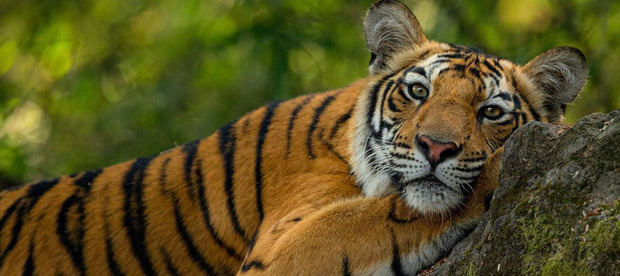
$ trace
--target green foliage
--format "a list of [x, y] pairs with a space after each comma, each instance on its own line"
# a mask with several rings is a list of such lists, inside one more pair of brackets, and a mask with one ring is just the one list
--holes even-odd
[[[111, 0], [101, 1], [25, 0], [0, 2], [0, 175], [18, 181], [26, 181], [104, 166], [139, 156], [151, 155], [179, 144], [208, 135], [226, 122], [270, 101], [344, 86], [365, 75], [369, 55], [365, 49], [360, 20], [372, 1], [292, 0], [129, 1]], [[620, 106], [620, 82], [615, 75], [620, 71], [620, 2], [611, 0], [443, 1], [404, 1], [414, 10], [431, 39], [475, 46], [523, 64], [544, 50], [561, 45], [571, 45], [583, 50], [590, 62], [591, 78], [583, 95], [568, 112], [569, 122], [594, 111], [607, 112]]]

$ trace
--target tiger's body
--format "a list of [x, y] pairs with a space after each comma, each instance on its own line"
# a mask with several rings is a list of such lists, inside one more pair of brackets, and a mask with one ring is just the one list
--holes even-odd
[[573, 48], [557, 48], [541, 55], [523, 67], [461, 46], [427, 41], [412, 13], [401, 2], [384, 0], [374, 4], [367, 16], [365, 26], [368, 46], [373, 54], [369, 76], [342, 89], [269, 104], [223, 127], [211, 136], [147, 158], [142, 158], [105, 168], [23, 186], [0, 194], [0, 275], [32, 274], [47, 275], [118, 275], [335, 274], [354, 275], [413, 274], [432, 263], [474, 227], [486, 208], [496, 184], [501, 146], [514, 130], [528, 121], [536, 120], [554, 123], [561, 121], [564, 105], [573, 100], [583, 85], [587, 71], [583, 55]]

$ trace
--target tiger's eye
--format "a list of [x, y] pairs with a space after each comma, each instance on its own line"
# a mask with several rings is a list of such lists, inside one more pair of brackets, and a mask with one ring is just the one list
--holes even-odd
[[485, 107], [483, 113], [485, 117], [492, 119], [496, 119], [502, 115], [504, 113], [499, 108], [491, 106], [487, 107]]
[[411, 90], [412, 96], [417, 99], [425, 99], [427, 96], [428, 98], [428, 90], [423, 86], [419, 84], [414, 84], [413, 86], [412, 84]]

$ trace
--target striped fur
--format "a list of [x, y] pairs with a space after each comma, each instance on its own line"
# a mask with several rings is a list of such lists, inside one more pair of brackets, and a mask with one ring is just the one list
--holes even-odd
[[[425, 38], [415, 17], [403, 4], [394, 0], [376, 2], [368, 13], [365, 29], [370, 49], [373, 53], [369, 76], [341, 89], [269, 104], [226, 125], [212, 135], [151, 157], [141, 158], [105, 168], [17, 187], [0, 193], [0, 275], [232, 275], [342, 274], [347, 275], [412, 275], [435, 261], [473, 228], [486, 209], [497, 183], [499, 160], [503, 144], [513, 131], [528, 121], [559, 122], [558, 107], [574, 99], [587, 74], [584, 57], [574, 48], [556, 48], [522, 67], [507, 60], [487, 55], [466, 47], [430, 41]], [[455, 146], [446, 159], [432, 161], [417, 139], [423, 135]], [[491, 118], [481, 113], [489, 106], [499, 108], [502, 116]], [[411, 93], [415, 84], [427, 88], [428, 96], [421, 98]], [[560, 95], [562, 89], [571, 91], [571, 95]]]

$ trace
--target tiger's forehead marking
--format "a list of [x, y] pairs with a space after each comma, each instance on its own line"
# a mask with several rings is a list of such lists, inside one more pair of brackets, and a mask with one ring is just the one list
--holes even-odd
[[[452, 78], [451, 87], [453, 89], [459, 88], [463, 90], [468, 90], [476, 93], [467, 93], [471, 98], [472, 104], [485, 102], [502, 106], [506, 108], [510, 108], [512, 100], [509, 94], [514, 94], [514, 90], [516, 89], [515, 78], [512, 74], [515, 65], [510, 61], [483, 53], [463, 46], [453, 45], [441, 46], [446, 51], [430, 54], [425, 54], [423, 59], [417, 62], [404, 71], [402, 81], [407, 84], [418, 83], [424, 84], [433, 89], [430, 84], [435, 84], [436, 78]], [[467, 85], [458, 79], [464, 80], [471, 85]]]

